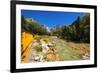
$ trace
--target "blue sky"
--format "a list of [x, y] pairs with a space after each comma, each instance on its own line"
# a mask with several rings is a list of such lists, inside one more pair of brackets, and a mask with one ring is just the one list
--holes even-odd
[[45, 11], [31, 10], [21, 10], [21, 14], [25, 17], [27, 18], [31, 18], [35, 20], [39, 23], [43, 25], [48, 26], [50, 28], [52, 28], [58, 25], [62, 26], [63, 25], [69, 25], [76, 20], [78, 16], [83, 16], [84, 14], [85, 13], [75, 12], [60, 12], [56, 11], [58, 12], [54, 11]]

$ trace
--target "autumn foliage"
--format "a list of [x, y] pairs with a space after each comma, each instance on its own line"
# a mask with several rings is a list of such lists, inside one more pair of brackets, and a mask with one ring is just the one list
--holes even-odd
[[21, 40], [22, 48], [22, 62], [26, 62], [28, 57], [31, 45], [31, 43], [33, 39], [33, 35], [27, 32], [22, 32], [22, 42]]

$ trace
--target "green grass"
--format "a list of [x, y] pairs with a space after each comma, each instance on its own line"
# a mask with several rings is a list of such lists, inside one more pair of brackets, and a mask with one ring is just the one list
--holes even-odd
[[80, 56], [79, 55], [74, 53], [72, 49], [68, 47], [67, 46], [65, 42], [66, 41], [63, 41], [59, 39], [59, 42], [56, 43], [56, 47], [58, 51], [62, 61], [67, 60], [75, 60], [80, 59]]
[[34, 46], [34, 49], [38, 52], [42, 52], [42, 46], [40, 45], [36, 45], [38, 46]]

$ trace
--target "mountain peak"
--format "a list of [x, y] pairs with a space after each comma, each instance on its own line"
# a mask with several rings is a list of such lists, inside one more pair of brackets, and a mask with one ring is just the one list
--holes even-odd
[[31, 18], [26, 18], [26, 21], [30, 23], [30, 22], [34, 22], [37, 23], [37, 21]]

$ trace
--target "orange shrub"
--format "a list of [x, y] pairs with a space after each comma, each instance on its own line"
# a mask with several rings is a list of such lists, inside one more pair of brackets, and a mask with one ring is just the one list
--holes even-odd
[[22, 53], [21, 58], [22, 56], [22, 62], [26, 62], [27, 61], [29, 57], [29, 53], [31, 46], [33, 38], [33, 35], [27, 32], [22, 32], [21, 42], [22, 48]]

